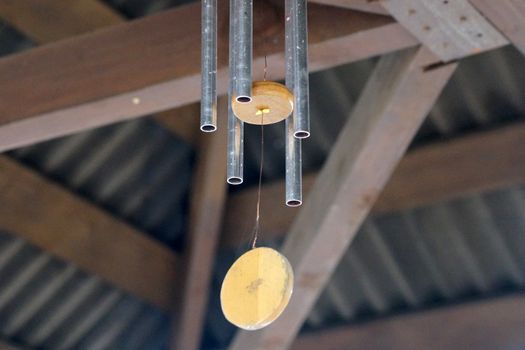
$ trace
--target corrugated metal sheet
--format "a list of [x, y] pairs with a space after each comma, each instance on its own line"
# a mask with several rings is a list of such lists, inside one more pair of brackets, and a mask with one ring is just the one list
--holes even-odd
[[[525, 241], [524, 188], [515, 188], [470, 197], [425, 208], [369, 219], [341, 263], [308, 320], [306, 330], [362, 320], [522, 288], [525, 275]], [[187, 213], [187, 197], [192, 168], [193, 150], [147, 118], [105, 127], [18, 150], [9, 154], [170, 246], [178, 248], [184, 236]], [[45, 349], [68, 348], [105, 349], [150, 349], [165, 348], [168, 326], [166, 315], [100, 280], [50, 256], [4, 232], [0, 236], [0, 335], [23, 345]], [[416, 138], [413, 146], [521, 119], [525, 114], [525, 59], [509, 47], [471, 58], [463, 62]], [[305, 173], [319, 169], [377, 60], [371, 59], [311, 75], [312, 137], [303, 143]], [[218, 288], [226, 270], [235, 256], [225, 251], [218, 257], [203, 348], [225, 347], [234, 332], [223, 318], [218, 303]], [[266, 127], [265, 182], [284, 177], [284, 126]], [[106, 0], [109, 4], [129, 18], [134, 18], [186, 2], [182, 0]], [[256, 183], [259, 158], [259, 129], [247, 126], [246, 139], [246, 185]], [[0, 23], [0, 55], [31, 47], [31, 43], [13, 29]]]
[[2, 338], [8, 339], [27, 348], [52, 349], [76, 349], [80, 348], [97, 349], [159, 349], [164, 347], [168, 338], [169, 325], [167, 316], [154, 308], [102, 281], [97, 277], [86, 274], [74, 266], [61, 261], [18, 238], [5, 232], [0, 232], [0, 334]]

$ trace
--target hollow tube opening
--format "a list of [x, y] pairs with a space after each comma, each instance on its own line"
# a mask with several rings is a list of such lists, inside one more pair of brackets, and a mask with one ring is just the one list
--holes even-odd
[[308, 138], [310, 136], [310, 132], [306, 131], [297, 131], [294, 133], [294, 137], [300, 139]]
[[290, 207], [297, 207], [302, 205], [302, 201], [298, 200], [294, 200], [296, 199], [292, 200], [288, 200], [286, 201], [286, 205]]
[[247, 96], [239, 96], [236, 98], [237, 102], [242, 103], [248, 103], [252, 101], [251, 97]]
[[227, 180], [228, 183], [232, 185], [237, 185], [242, 184], [243, 180], [242, 178], [238, 177], [229, 177]]
[[205, 124], [200, 127], [201, 131], [206, 132], [213, 132], [217, 130], [217, 127], [215, 125], [211, 124]]

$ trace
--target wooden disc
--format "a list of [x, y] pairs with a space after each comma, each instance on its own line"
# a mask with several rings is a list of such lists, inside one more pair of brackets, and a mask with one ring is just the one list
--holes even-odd
[[255, 330], [260, 329], [268, 325], [278, 318], [289, 302], [293, 288], [293, 273], [290, 263], [282, 254], [270, 248], [261, 247], [250, 250], [237, 259], [228, 271], [223, 282], [220, 295], [222, 310], [227, 320], [238, 327], [247, 330]]
[[279, 83], [268, 81], [259, 81], [253, 83], [251, 101], [249, 102], [239, 102], [234, 98], [231, 103], [234, 114], [241, 120], [250, 124], [263, 125], [276, 123], [285, 119], [290, 116], [293, 110], [293, 94], [283, 85]]

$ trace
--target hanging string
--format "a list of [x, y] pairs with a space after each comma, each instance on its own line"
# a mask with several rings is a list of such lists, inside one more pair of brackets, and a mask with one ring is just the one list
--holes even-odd
[[[262, 179], [264, 160], [264, 126], [263, 121], [265, 110], [261, 108], [260, 112], [261, 116], [261, 130], [260, 157], [260, 161], [259, 174], [257, 195], [256, 212], [255, 226], [253, 231], [253, 235], [251, 243], [251, 248], [254, 249], [256, 245], [261, 228], [260, 219], [261, 190], [262, 188]], [[264, 73], [263, 80], [266, 81], [267, 71], [267, 57], [265, 54], [264, 59]]]

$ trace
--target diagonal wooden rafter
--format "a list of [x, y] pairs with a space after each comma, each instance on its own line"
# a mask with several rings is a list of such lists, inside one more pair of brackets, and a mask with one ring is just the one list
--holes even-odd
[[359, 325], [343, 327], [325, 331], [316, 332], [299, 337], [292, 347], [293, 350], [313, 350], [322, 349], [337, 350], [358, 349], [377, 350], [384, 349], [395, 350], [418, 349], [439, 349], [456, 350], [473, 349], [482, 350], [505, 349], [519, 349], [525, 347], [525, 297], [519, 294], [495, 299], [475, 302], [398, 316]]
[[227, 194], [226, 175], [227, 133], [227, 117], [222, 112], [227, 110], [227, 100], [223, 98], [218, 102], [219, 118], [219, 128], [214, 134], [202, 134], [190, 204], [190, 216], [188, 242], [186, 246], [183, 266], [185, 270], [180, 272], [184, 277], [183, 292], [177, 310], [172, 337], [171, 348], [175, 350], [194, 350], [199, 349], [203, 328], [217, 247], [222, 226], [223, 212]]
[[[41, 45], [73, 37], [123, 23], [125, 19], [111, 8], [98, 0], [80, 0], [76, 1], [50, 0], [43, 1], [35, 0], [21, 0], [17, 1], [5, 0], [0, 0], [0, 17], [25, 35], [34, 42]], [[198, 124], [199, 104], [191, 104], [180, 108], [159, 113], [153, 116], [156, 121], [183, 140], [195, 146], [198, 134]]]
[[80, 35], [123, 22], [124, 18], [118, 13], [98, 0], [77, 0], [73, 1], [53, 0], [40, 1], [36, 0], [0, 0], [0, 17], [29, 38], [39, 44], [48, 43]]
[[428, 113], [457, 65], [451, 64], [428, 70], [422, 69], [437, 59], [425, 49], [398, 52], [382, 57], [364, 89], [350, 118], [340, 135], [308, 198], [295, 221], [286, 239], [282, 252], [290, 261], [294, 269], [295, 281], [294, 294], [288, 307], [276, 322], [264, 329], [256, 332], [239, 332], [230, 346], [230, 350], [253, 349], [269, 349], [276, 350], [288, 348], [291, 344], [342, 255], [346, 250], [421, 123]]
[[163, 245], [148, 238], [146, 234], [133, 228], [53, 183], [42, 178], [34, 172], [1, 155], [0, 165], [0, 227], [24, 239], [48, 252], [106, 280], [116, 286], [165, 310], [171, 310], [174, 292], [178, 282], [177, 267], [180, 259], [172, 251]]
[[470, 2], [510, 40], [516, 47], [519, 50], [525, 55], [525, 2], [521, 0], [501, 0], [497, 1], [485, 0], [470, 0]]
[[[372, 209], [372, 213], [377, 214], [427, 205], [475, 193], [503, 188], [525, 183], [525, 123], [520, 123], [494, 130], [479, 132], [454, 139], [424, 146], [408, 153], [400, 162]], [[263, 225], [266, 239], [282, 237], [289, 229], [298, 211], [296, 208], [283, 208], [283, 210], [269, 212], [275, 208], [281, 206], [284, 193], [284, 182], [279, 181], [263, 186], [262, 207]], [[247, 229], [252, 224], [247, 211], [247, 203], [253, 203], [256, 196], [256, 190], [252, 188], [231, 195], [228, 202], [221, 245], [225, 248], [237, 247], [242, 240]], [[303, 190], [307, 196], [318, 174], [314, 173], [303, 177]]]
[[[79, 131], [188, 104], [199, 99], [200, 44], [200, 4], [190, 4], [141, 19], [0, 59], [0, 103], [2, 110], [0, 117], [0, 151], [18, 147]], [[403, 28], [388, 17], [311, 4], [309, 20], [310, 66], [314, 71], [416, 45], [418, 41]], [[284, 68], [282, 48], [282, 12], [274, 7], [268, 18], [253, 30], [258, 33], [254, 45], [254, 72], [263, 72], [265, 52], [272, 67], [271, 79], [283, 78]], [[226, 92], [227, 17], [220, 15], [218, 93]]]

